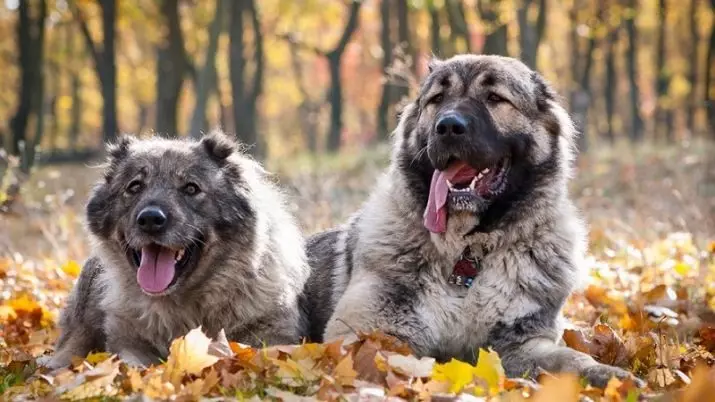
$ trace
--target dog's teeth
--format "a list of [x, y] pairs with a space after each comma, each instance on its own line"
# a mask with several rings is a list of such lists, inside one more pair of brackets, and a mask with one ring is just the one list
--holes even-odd
[[479, 177], [474, 177], [469, 186], [470, 190], [473, 191], [475, 190], [477, 181], [479, 180]]
[[477, 181], [482, 179], [484, 175], [484, 174], [480, 172], [475, 179], [476, 181], [477, 179]]
[[449, 190], [454, 190], [453, 184], [448, 180], [446, 180]]
[[482, 170], [481, 173], [482, 174], [487, 174], [491, 171], [490, 170], [489, 168], [486, 168]]
[[184, 249], [180, 249], [182, 250], [177, 251], [175, 256], [175, 260], [178, 261], [182, 259], [184, 255], [185, 250]]

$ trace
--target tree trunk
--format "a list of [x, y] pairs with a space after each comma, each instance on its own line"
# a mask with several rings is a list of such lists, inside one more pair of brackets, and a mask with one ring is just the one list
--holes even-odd
[[26, 130], [30, 115], [32, 113], [34, 86], [36, 82], [37, 70], [38, 65], [34, 61], [37, 48], [36, 46], [32, 28], [33, 20], [31, 16], [30, 6], [28, 1], [20, 1], [18, 8], [17, 36], [18, 40], [19, 60], [21, 75], [19, 101], [17, 110], [11, 120], [10, 125], [12, 133], [12, 140], [10, 146], [10, 154], [20, 156], [25, 145]]
[[248, 145], [252, 145], [254, 141], [246, 142], [245, 133], [239, 134], [238, 121], [244, 118], [243, 114], [245, 93], [244, 73], [246, 62], [244, 52], [244, 32], [243, 13], [245, 8], [243, 0], [235, 0], [231, 2], [231, 20], [229, 32], [230, 38], [230, 64], [231, 86], [233, 102], [233, 112], [235, 124], [236, 136]]
[[604, 91], [606, 118], [607, 128], [606, 137], [610, 144], [615, 144], [614, 125], [614, 99], [617, 82], [615, 67], [615, 46], [618, 35], [618, 28], [612, 28], [612, 32], [609, 33], [606, 39], [606, 58], [605, 62], [606, 68], [604, 84]]
[[81, 100], [81, 81], [79, 77], [77, 60], [81, 58], [81, 52], [76, 51], [75, 35], [72, 25], [67, 26], [68, 32], [67, 53], [70, 60], [73, 60], [70, 64], [70, 91], [71, 101], [70, 120], [68, 136], [68, 143], [70, 151], [77, 148], [77, 142], [81, 128], [81, 113], [82, 109]]
[[215, 86], [216, 76], [215, 59], [218, 46], [218, 41], [222, 27], [222, 21], [227, 9], [225, 0], [217, 0], [215, 14], [209, 28], [209, 41], [207, 49], [203, 68], [199, 72], [198, 80], [196, 91], [196, 105], [192, 117], [190, 126], [189, 135], [194, 138], [198, 138], [202, 136], [202, 131], [207, 129], [206, 124], [206, 109], [211, 88]]
[[[409, 2], [406, 0], [397, 0], [397, 8], [398, 36], [398, 42], [403, 54], [403, 56], [409, 64], [410, 70], [413, 74], [417, 74], [415, 51], [411, 39], [409, 15]], [[402, 93], [407, 94], [407, 87], [404, 85]]]
[[390, 114], [390, 107], [392, 103], [394, 89], [388, 74], [388, 70], [392, 64], [393, 53], [393, 47], [390, 32], [390, 0], [382, 0], [380, 5], [381, 21], [381, 44], [383, 51], [382, 69], [383, 79], [382, 92], [377, 112], [377, 132], [378, 140], [385, 141], [388, 137], [390, 124], [388, 118]]
[[[470, 52], [472, 48], [469, 30], [466, 20], [464, 6], [461, 0], [447, 0], [445, 5], [450, 26], [452, 46], [459, 53], [466, 52]], [[464, 49], [460, 48], [457, 43], [460, 38], [464, 41]]]
[[[712, 86], [713, 82], [712, 75], [713, 77], [713, 67], [715, 64], [715, 59], [714, 55], [715, 51], [715, 25], [711, 29], [708, 49], [704, 67], [705, 71], [705, 82], [704, 99], [707, 110], [707, 114], [709, 125], [710, 134], [715, 138], [715, 100], [711, 95], [713, 92]], [[711, 0], [711, 11], [715, 14], [715, 0]]]
[[428, 10], [430, 18], [430, 28], [431, 52], [438, 57], [443, 57], [442, 50], [442, 45], [440, 31], [440, 22], [439, 13], [437, 9], [434, 4], [434, 0], [428, 0]]
[[524, 0], [524, 2], [517, 12], [517, 16], [519, 23], [519, 27], [520, 57], [522, 61], [530, 67], [536, 69], [538, 50], [545, 28], [547, 9], [547, 5], [546, 0], [539, 0], [537, 17], [536, 21], [529, 21], [529, 11], [534, 5], [534, 0]]
[[327, 150], [330, 152], [335, 152], [339, 150], [342, 140], [342, 111], [343, 107], [341, 75], [340, 73], [342, 57], [347, 46], [352, 36], [358, 27], [359, 19], [359, 11], [363, 1], [353, 0], [350, 6], [347, 22], [337, 46], [333, 50], [326, 54], [329, 66], [330, 74], [330, 78], [329, 101], [331, 105], [330, 126], [327, 138]]
[[[256, 156], [261, 156], [265, 151], [257, 133], [257, 102], [262, 92], [264, 61], [263, 39], [258, 14], [253, 0], [232, 1], [230, 36], [231, 40], [230, 49], [231, 64], [230, 62], [231, 85], [233, 94], [233, 102], [234, 122], [237, 138], [242, 142], [250, 146], [250, 152]], [[252, 81], [252, 86], [247, 86], [246, 67], [247, 63], [245, 53], [246, 44], [244, 42], [244, 17], [247, 13], [251, 21], [254, 43], [254, 56], [255, 66]]]
[[310, 95], [305, 84], [303, 67], [299, 55], [299, 50], [296, 42], [289, 39], [288, 44], [291, 57], [291, 65], [295, 80], [298, 90], [302, 97], [300, 105], [298, 107], [298, 118], [300, 122], [303, 135], [309, 151], [312, 153], [317, 153], [317, 120], [319, 109], [319, 105], [311, 100]]
[[266, 147], [267, 143], [263, 137], [258, 135], [259, 127], [257, 108], [259, 99], [262, 94], [265, 66], [265, 56], [263, 44], [263, 34], [261, 29], [260, 20], [256, 4], [254, 0], [248, 0], [248, 10], [253, 32], [254, 48], [254, 59], [255, 67], [252, 79], [252, 85], [248, 100], [247, 109], [247, 115], [249, 119], [246, 123], [246, 132], [251, 133], [256, 145], [255, 155], [261, 158], [265, 157], [267, 153]]
[[[662, 136], [670, 143], [673, 139], [672, 114], [671, 106], [668, 97], [668, 90], [670, 78], [666, 66], [666, 24], [667, 0], [659, 0], [658, 25], [658, 35], [656, 53], [656, 69], [657, 73], [656, 86], [657, 101], [656, 108], [656, 137]], [[663, 133], [658, 133], [659, 128], [666, 131]]]
[[44, 54], [45, 32], [45, 25], [47, 13], [47, 4], [46, 0], [39, 0], [40, 11], [35, 24], [34, 33], [35, 37], [33, 46], [35, 47], [34, 55], [35, 71], [35, 83], [33, 89], [33, 108], [36, 119], [35, 129], [35, 133], [32, 140], [26, 140], [26, 148], [22, 158], [21, 171], [27, 174], [35, 163], [35, 155], [44, 135], [44, 120], [46, 109], [44, 83]]
[[[588, 127], [588, 113], [591, 103], [590, 79], [593, 62], [593, 55], [596, 45], [596, 39], [592, 34], [589, 38], [585, 54], [581, 55], [578, 44], [578, 36], [575, 32], [579, 24], [577, 10], [583, 6], [582, 2], [575, 1], [570, 11], [571, 33], [570, 32], [571, 52], [574, 56], [572, 62], [572, 75], [575, 86], [570, 95], [570, 100], [571, 112], [575, 124], [580, 133], [578, 137], [578, 148], [580, 152], [586, 152], [589, 146]], [[601, 8], [598, 15], [599, 20], [602, 19], [602, 15], [603, 9]]]
[[697, 12], [698, 0], [691, 0], [689, 10], [690, 45], [692, 50], [689, 58], [690, 68], [688, 78], [691, 88], [687, 108], [686, 123], [687, 127], [691, 134], [695, 134], [696, 130], [695, 117], [697, 110], [698, 101], [697, 100], [697, 86], [698, 82], [697, 78], [698, 60], [698, 46], [699, 38], [697, 20]]
[[502, 0], [478, 0], [477, 3], [478, 10], [481, 18], [489, 27], [489, 32], [486, 36], [485, 42], [481, 53], [508, 56], [507, 44], [508, 38], [507, 25], [499, 22], [499, 14], [501, 11]]
[[118, 131], [116, 99], [116, 74], [115, 51], [116, 17], [117, 7], [116, 0], [102, 0], [103, 30], [103, 48], [102, 53], [103, 66], [100, 80], [102, 85], [102, 90], [104, 102], [104, 142], [113, 142], [116, 140]]
[[179, 0], [161, 0], [161, 12], [166, 22], [166, 35], [158, 46], [157, 53], [157, 90], [155, 128], [157, 132], [173, 137], [178, 135], [177, 111], [185, 76], [189, 70], [186, 64], [186, 60], [183, 37], [180, 24], [179, 8]]
[[[631, 18], [626, 19], [625, 24], [628, 40], [628, 45], [626, 61], [627, 61], [627, 71], [629, 86], [629, 93], [631, 121], [631, 128], [629, 134], [630, 141], [635, 143], [641, 141], [643, 137], [643, 121], [640, 112], [640, 95], [637, 83], [637, 67], [638, 45], [637, 31], [635, 23], [635, 11]], [[637, 0], [628, 0], [627, 7], [633, 10], [637, 10]]]

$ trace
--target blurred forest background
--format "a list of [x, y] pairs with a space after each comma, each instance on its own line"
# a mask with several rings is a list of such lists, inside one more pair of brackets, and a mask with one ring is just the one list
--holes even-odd
[[712, 137], [715, 111], [713, 0], [376, 0], [354, 1], [324, 0], [137, 0], [5, 0], [0, 10], [0, 132], [7, 154], [16, 156], [25, 172], [37, 161], [53, 162], [88, 159], [120, 132], [194, 136], [216, 125], [236, 134], [257, 156], [279, 158], [306, 151], [322, 153], [384, 141], [393, 127], [400, 102], [424, 74], [426, 62], [433, 55], [443, 58], [462, 52], [499, 54], [517, 57], [540, 71], [557, 87], [582, 130], [581, 150], [621, 141], [673, 143], [694, 137]]
[[[238, 137], [277, 176], [306, 235], [342, 223], [366, 198], [389, 160], [388, 140], [401, 104], [414, 92], [432, 56], [444, 58], [463, 52], [513, 55], [538, 70], [555, 86], [580, 129], [578, 171], [569, 190], [590, 226], [587, 286], [569, 299], [564, 313], [586, 332], [567, 340], [568, 345], [591, 354], [600, 361], [626, 368], [648, 381], [650, 396], [679, 390], [691, 383], [691, 402], [715, 393], [715, 369], [699, 377], [696, 365], [715, 366], [715, 29], [715, 0], [0, 0], [0, 359], [0, 394], [39, 397], [65, 392], [70, 379], [78, 387], [112, 383], [111, 392], [127, 388], [125, 375], [74, 381], [76, 376], [34, 377], [34, 358], [50, 351], [57, 336], [56, 319], [90, 249], [83, 227], [84, 205], [93, 183], [100, 178], [101, 145], [122, 133], [196, 137], [217, 125]], [[613, 385], [608, 401], [633, 400], [628, 386]], [[574, 381], [551, 388], [569, 390]], [[216, 388], [201, 391], [215, 396]], [[561, 396], [542, 400], [569, 400]]]

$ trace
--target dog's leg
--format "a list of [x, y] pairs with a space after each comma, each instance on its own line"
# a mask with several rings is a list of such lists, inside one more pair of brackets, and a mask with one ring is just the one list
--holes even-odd
[[160, 363], [161, 359], [156, 348], [147, 341], [137, 336], [136, 330], [133, 326], [119, 318], [115, 317], [108, 317], [105, 328], [107, 335], [107, 348], [109, 352], [117, 354], [123, 361], [132, 366], [139, 367], [147, 367], [151, 365]]
[[552, 373], [569, 372], [584, 376], [593, 386], [604, 387], [613, 376], [620, 379], [631, 378], [641, 387], [645, 383], [627, 371], [620, 368], [600, 363], [588, 355], [565, 346], [558, 345], [555, 340], [558, 336], [558, 332], [554, 326], [549, 324], [549, 320], [543, 320], [547, 315], [533, 314], [516, 320], [508, 326], [502, 323], [495, 326], [489, 336], [489, 344], [499, 353], [507, 375], [511, 377], [534, 376], [542, 369]]
[[84, 358], [89, 352], [103, 350], [105, 346], [105, 337], [103, 332], [104, 312], [98, 307], [102, 292], [101, 285], [96, 279], [102, 269], [98, 259], [90, 258], [86, 262], [61, 314], [59, 325], [61, 329], [61, 334], [55, 346], [55, 352], [50, 358], [49, 356], [38, 359], [38, 364], [54, 369], [67, 366], [71, 363], [73, 357]]
[[367, 333], [378, 330], [395, 337], [408, 344], [419, 355], [429, 355], [429, 329], [424, 327], [424, 322], [414, 311], [411, 301], [406, 302], [410, 304], [395, 304], [388, 291], [383, 288], [382, 280], [374, 277], [370, 274], [364, 274], [360, 279], [351, 281], [337, 305], [333, 314], [327, 324], [324, 336], [324, 341], [329, 342], [342, 338], [346, 344], [356, 341], [360, 333]]

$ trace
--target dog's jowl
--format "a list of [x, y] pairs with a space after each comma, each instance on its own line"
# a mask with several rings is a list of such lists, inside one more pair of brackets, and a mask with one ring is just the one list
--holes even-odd
[[92, 242], [92, 256], [87, 261], [60, 319], [61, 333], [54, 356], [46, 363], [52, 367], [66, 366], [73, 356], [85, 356], [90, 350], [107, 350], [136, 365], [148, 365], [166, 358], [172, 340], [199, 326], [212, 337], [224, 328], [229, 339], [253, 345], [299, 342], [303, 332], [298, 307], [298, 296], [308, 276], [303, 240], [293, 219], [286, 211], [283, 196], [259, 164], [238, 152], [236, 144], [221, 132], [212, 132], [199, 141], [125, 138], [108, 149], [109, 160], [104, 177], [94, 189], [86, 209], [88, 227]]
[[560, 308], [579, 281], [586, 230], [566, 192], [574, 153], [575, 128], [550, 86], [536, 73], [517, 60], [495, 56], [460, 55], [445, 61], [434, 61], [417, 97], [403, 110], [395, 134], [391, 164], [362, 208], [342, 227], [313, 236], [308, 242], [308, 258], [314, 269], [306, 290], [313, 337], [330, 339], [352, 335], [355, 331], [380, 330], [403, 339], [420, 355], [475, 361], [479, 348], [495, 348], [510, 376], [539, 373], [539, 369], [577, 372], [601, 387], [613, 376], [624, 378], [631, 374], [621, 369], [598, 363], [589, 356], [560, 345]]

